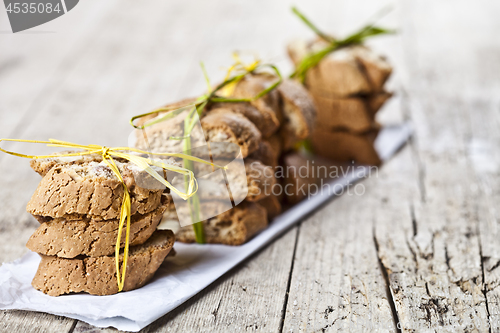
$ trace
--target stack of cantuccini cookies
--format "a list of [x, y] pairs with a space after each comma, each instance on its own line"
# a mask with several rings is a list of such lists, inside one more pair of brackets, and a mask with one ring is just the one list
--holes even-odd
[[[27, 206], [27, 211], [33, 215], [41, 224], [28, 241], [27, 247], [31, 250], [39, 253], [42, 259], [32, 283], [35, 288], [49, 295], [54, 296], [70, 293], [84, 292], [96, 295], [110, 295], [118, 292], [115, 255], [121, 208], [124, 195], [123, 184], [102, 159], [101, 155], [90, 155], [82, 157], [65, 157], [35, 160], [31, 160], [31, 167], [43, 177]], [[146, 173], [133, 164], [124, 160], [114, 159], [130, 194], [131, 204], [130, 246], [123, 290], [127, 291], [141, 287], [151, 279], [172, 248], [175, 240], [174, 235], [170, 230], [157, 231], [156, 228], [169, 204], [169, 198], [163, 194], [164, 189]], [[120, 247], [124, 249], [126, 236], [124, 227]], [[123, 249], [120, 254], [120, 267], [123, 260]]]
[[[367, 47], [362, 45], [351, 45], [334, 51], [325, 56], [318, 64], [307, 71], [305, 77], [305, 85], [312, 95], [316, 104], [318, 113], [315, 128], [311, 138], [312, 145], [315, 153], [338, 161], [355, 161], [362, 164], [377, 165], [381, 162], [379, 156], [372, 145], [380, 129], [380, 125], [375, 122], [375, 116], [381, 106], [393, 95], [384, 89], [384, 84], [392, 72], [392, 68], [385, 58], [377, 54]], [[307, 55], [326, 48], [329, 44], [320, 38], [312, 42], [296, 41], [288, 45], [288, 52], [294, 64], [298, 66]]]
[[[203, 222], [206, 243], [217, 243], [231, 245], [239, 245], [244, 243], [257, 233], [267, 227], [268, 221], [278, 215], [282, 211], [283, 192], [276, 189], [281, 187], [276, 185], [284, 180], [275, 178], [275, 168], [280, 164], [282, 155], [293, 148], [295, 144], [309, 137], [312, 131], [316, 116], [316, 112], [312, 99], [306, 89], [299, 83], [289, 80], [283, 80], [279, 86], [253, 102], [209, 103], [201, 115], [201, 124], [206, 142], [228, 142], [239, 146], [244, 161], [246, 176], [237, 176], [243, 179], [227, 179], [234, 197], [247, 187], [248, 193], [244, 201], [227, 211]], [[230, 95], [235, 98], [251, 98], [279, 81], [277, 76], [265, 73], [247, 75], [237, 82]], [[145, 130], [149, 145], [141, 141], [142, 133], [137, 136], [137, 148], [149, 148], [156, 152], [166, 151], [165, 147], [170, 144], [166, 126], [148, 126]], [[184, 242], [195, 242], [195, 235], [192, 225], [180, 228], [176, 235], [177, 240]], [[165, 214], [165, 221], [177, 220], [177, 213], [172, 205]], [[172, 107], [185, 105], [191, 101], [186, 100], [179, 103], [168, 105]], [[155, 114], [140, 121], [144, 122], [159, 115]]]

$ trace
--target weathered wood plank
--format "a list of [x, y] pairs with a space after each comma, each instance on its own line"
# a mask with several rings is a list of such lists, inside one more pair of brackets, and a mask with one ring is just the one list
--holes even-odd
[[[80, 60], [84, 59], [85, 51], [89, 46], [102, 25], [101, 20], [117, 5], [112, 1], [101, 2], [97, 1], [86, 1], [65, 16], [33, 29], [15, 34], [11, 34], [6, 11], [0, 11], [0, 47], [2, 51], [0, 55], [0, 89], [2, 97], [0, 101], [0, 123], [3, 127], [2, 132], [2, 137], [9, 137], [21, 129], [23, 122], [29, 122], [30, 117], [39, 110], [41, 106], [49, 103], [55, 92], [69, 74], [78, 64]], [[71, 25], [71, 29], [66, 28]]]
[[[282, 316], [282, 309], [285, 297], [297, 231], [297, 227], [295, 227], [259, 253], [237, 267], [204, 291], [169, 314], [145, 328], [142, 332], [228, 332], [253, 331], [278, 332]], [[74, 332], [85, 332], [93, 326], [79, 321], [75, 328]], [[103, 332], [111, 332], [116, 330], [104, 328]]]
[[327, 332], [345, 331], [376, 332], [396, 332], [383, 274], [379, 267], [372, 230], [372, 208], [369, 199], [373, 187], [378, 186], [379, 181], [374, 178], [350, 189], [350, 193], [362, 193], [366, 191], [363, 195], [347, 194], [326, 206], [312, 217], [302, 223], [298, 241], [283, 331], [304, 332], [320, 331]]
[[[472, 135], [469, 125], [468, 102], [471, 96], [481, 96], [487, 100], [492, 98], [490, 87], [483, 87], [483, 80], [498, 86], [485, 74], [491, 64], [479, 50], [488, 48], [490, 54], [500, 47], [481, 27], [485, 24], [492, 25], [494, 21], [488, 5], [471, 7], [466, 2], [458, 1], [451, 9], [449, 3], [423, 2], [406, 2], [412, 45], [405, 45], [411, 81], [407, 84], [409, 115], [415, 123], [417, 141], [413, 145], [422, 198], [395, 196], [389, 192], [393, 200], [391, 206], [383, 206], [377, 214], [376, 237], [379, 247], [379, 256], [389, 276], [390, 284], [399, 318], [405, 331], [416, 329], [434, 331], [475, 329], [485, 332], [489, 330], [488, 324], [492, 306], [486, 304], [484, 279], [487, 272], [482, 265], [486, 242], [483, 241], [484, 223], [481, 216], [491, 205], [478, 200], [478, 187], [467, 151]], [[459, 46], [458, 39], [466, 38], [468, 47], [464, 50]], [[480, 106], [473, 111], [481, 116], [485, 108]], [[440, 20], [425, 20], [431, 15], [438, 15]], [[494, 256], [488, 247], [489, 255]]]
[[29, 333], [34, 332], [39, 333], [48, 332], [46, 333], [55, 332], [71, 332], [76, 324], [76, 320], [44, 313], [38, 313], [22, 311], [10, 311], [0, 310], [0, 332], [25, 332]]
[[[472, 183], [467, 180], [469, 173], [465, 161], [456, 154], [454, 155], [443, 153], [421, 157], [425, 166], [425, 202], [416, 201], [389, 190], [388, 183], [384, 183], [378, 190], [385, 192], [378, 197], [389, 197], [385, 204], [381, 201], [380, 209], [376, 212], [376, 239], [379, 246], [379, 257], [389, 277], [391, 289], [401, 325], [403, 331], [424, 330], [438, 331], [447, 330], [464, 330], [472, 324], [481, 331], [487, 331], [488, 314], [482, 289], [482, 274], [477, 224], [471, 202], [473, 197], [469, 189]], [[400, 186], [408, 188], [403, 182], [408, 178], [401, 178]], [[393, 177], [399, 178], [395, 170]]]
[[490, 320], [491, 332], [500, 332], [500, 271], [499, 267], [500, 257], [500, 248], [498, 240], [500, 236], [500, 230], [498, 208], [500, 183], [498, 179], [498, 173], [500, 169], [500, 152], [498, 148], [500, 143], [498, 115], [498, 102], [490, 99], [475, 98], [467, 101], [467, 106], [472, 134], [467, 144], [467, 157], [474, 172], [477, 183], [477, 196], [476, 207], [479, 223], [480, 249], [481, 249], [484, 286], [483, 291], [486, 297]]

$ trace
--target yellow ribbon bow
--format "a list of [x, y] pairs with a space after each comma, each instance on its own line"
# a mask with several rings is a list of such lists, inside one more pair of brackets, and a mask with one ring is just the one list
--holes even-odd
[[[155, 124], [169, 119], [177, 115], [176, 111], [180, 112], [183, 107], [194, 106], [199, 116], [209, 102], [251, 102], [260, 98], [276, 88], [283, 80], [280, 72], [277, 67], [271, 64], [260, 64], [260, 60], [256, 60], [249, 65], [244, 65], [235, 53], [237, 61], [234, 65], [229, 68], [225, 80], [213, 89], [211, 88], [208, 77], [205, 72], [203, 64], [202, 67], [209, 89], [208, 93], [197, 98], [196, 102], [181, 106], [169, 107], [162, 107], [149, 112], [132, 117], [129, 122], [135, 129], [144, 129]], [[271, 85], [254, 96], [249, 98], [235, 98], [225, 97], [222, 91], [228, 86], [243, 79], [246, 75], [255, 73], [266, 68], [271, 69], [276, 75], [278, 79]], [[134, 122], [138, 119], [155, 114], [159, 114], [166, 111], [165, 115], [156, 117], [148, 121], [141, 125], [135, 125]], [[229, 78], [228, 78], [234, 70], [240, 72]]]
[[[227, 69], [227, 73], [224, 81], [229, 80], [233, 72], [245, 72], [249, 73], [253, 72], [257, 69], [260, 64], [260, 59], [255, 59], [252, 63], [248, 64], [244, 64], [237, 52], [233, 52], [232, 56], [234, 60], [234, 64]], [[238, 83], [242, 80], [244, 76], [240, 76], [235, 80], [223, 87], [220, 92], [220, 95], [226, 97], [233, 95], [235, 89]]]
[[[265, 95], [277, 87], [282, 81], [282, 77], [277, 67], [271, 64], [260, 64], [260, 60], [256, 60], [249, 65], [244, 65], [236, 52], [233, 55], [235, 62], [228, 70], [225, 80], [213, 89], [202, 62], [201, 65], [202, 69], [208, 88], [208, 93], [197, 98], [195, 103], [172, 107], [163, 107], [147, 113], [138, 115], [131, 118], [130, 123], [136, 129], [144, 130], [145, 128], [172, 118], [183, 112], [185, 107], [191, 106], [192, 108], [185, 120], [184, 138], [188, 139], [184, 141], [184, 151], [189, 151], [191, 143], [189, 137], [191, 131], [199, 118], [197, 116], [201, 115], [209, 102], [251, 102], [256, 100]], [[255, 73], [263, 68], [269, 68], [274, 71], [278, 79], [274, 83], [251, 98], [233, 98], [227, 97], [232, 94], [237, 83], [243, 79], [246, 75]], [[205, 243], [204, 232], [201, 222], [193, 223], [196, 242], [201, 244]], [[141, 125], [135, 125], [133, 121], [151, 115], [158, 115], [147, 121]], [[197, 212], [196, 206], [200, 204], [196, 194], [190, 200], [189, 204], [195, 208], [191, 210]], [[188, 169], [193, 169], [189, 162], [183, 165]], [[199, 217], [196, 212], [192, 219], [199, 221]], [[166, 113], [161, 115], [162, 111]]]
[[[130, 234], [131, 204], [130, 194], [122, 176], [113, 158], [113, 157], [127, 160], [145, 171], [165, 186], [185, 200], [188, 199], [195, 194], [198, 188], [197, 182], [192, 171], [185, 168], [172, 165], [148, 158], [133, 154], [125, 153], [125, 151], [133, 152], [138, 154], [177, 157], [192, 161], [208, 164], [215, 166], [214, 164], [195, 157], [180, 153], [165, 153], [159, 154], [148, 152], [133, 148], [127, 147], [119, 147], [113, 148], [97, 145], [81, 145], [53, 139], [46, 141], [9, 139], [0, 139], [0, 142], [4, 141], [45, 144], [49, 147], [57, 147], [84, 150], [80, 152], [65, 153], [45, 155], [27, 155], [5, 150], [0, 147], [0, 151], [12, 155], [25, 158], [37, 159], [67, 157], [100, 154], [105, 162], [110, 168], [119, 180], [124, 188], [124, 195], [121, 207], [119, 227], [115, 251], [115, 258], [117, 277], [118, 291], [122, 291], [124, 286], [128, 258]], [[154, 170], [151, 166], [159, 167], [165, 170], [172, 171], [187, 176], [188, 184], [186, 187], [186, 192], [182, 192], [172, 185]], [[121, 237], [125, 220], [127, 221], [126, 226], [126, 237], [121, 275], [119, 268], [119, 260]]]

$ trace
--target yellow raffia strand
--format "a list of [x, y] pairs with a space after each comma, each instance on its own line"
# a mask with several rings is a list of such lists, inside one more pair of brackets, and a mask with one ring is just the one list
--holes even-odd
[[[252, 102], [262, 97], [280, 85], [283, 79], [281, 73], [275, 65], [269, 64], [260, 64], [260, 61], [256, 60], [251, 64], [247, 66], [242, 64], [239, 65], [235, 64], [228, 69], [232, 72], [238, 70], [238, 72], [218, 85], [214, 89], [209, 89], [209, 93], [198, 97], [194, 103], [190, 103], [180, 106], [170, 107], [161, 107], [149, 112], [132, 117], [129, 122], [134, 128], [143, 130], [145, 128], [172, 118], [179, 113], [183, 111], [183, 108], [191, 106], [196, 108], [198, 115], [202, 114], [204, 109], [209, 103], [224, 102], [228, 103], [239, 102]], [[250, 98], [235, 98], [223, 96], [221, 92], [226, 86], [230, 85], [234, 82], [240, 82], [246, 75], [258, 72], [264, 69], [270, 69], [276, 74], [277, 80], [271, 85]], [[151, 115], [157, 116], [141, 125], [136, 125], [134, 122], [139, 119]], [[205, 79], [209, 82], [205, 70]]]
[[[148, 127], [161, 122], [166, 121], [185, 111], [184, 107], [193, 107], [193, 108], [186, 119], [184, 136], [186, 144], [190, 142], [189, 137], [189, 128], [192, 129], [196, 120], [195, 113], [199, 116], [203, 113], [205, 108], [209, 103], [224, 102], [228, 103], [233, 102], [252, 102], [262, 97], [277, 87], [282, 81], [282, 77], [280, 72], [277, 67], [271, 64], [260, 64], [259, 60], [254, 61], [251, 65], [244, 65], [238, 55], [234, 53], [235, 60], [235, 64], [229, 68], [228, 73], [224, 81], [212, 89], [210, 82], [203, 63], [201, 63], [202, 70], [208, 87], [208, 93], [198, 97], [194, 103], [189, 103], [183, 106], [169, 107], [163, 107], [156, 110], [135, 116], [130, 119], [130, 123], [135, 129], [143, 130]], [[277, 75], [277, 80], [271, 85], [253, 96], [249, 98], [235, 98], [227, 97], [220, 93], [227, 87], [236, 83], [243, 79], [246, 75], [255, 73], [263, 69], [271, 69]], [[199, 223], [193, 223], [196, 241], [199, 243], [204, 243], [204, 238], [202, 229], [198, 228]], [[134, 124], [135, 120], [151, 115], [155, 115], [155, 117], [146, 122], [141, 125]], [[189, 201], [196, 201], [197, 197], [193, 196]]]
[[[244, 64], [237, 52], [233, 52], [232, 56], [235, 61], [233, 65], [228, 68], [226, 76], [223, 81], [227, 81], [235, 71], [242, 71], [251, 72], [255, 71], [260, 64], [261, 61], [259, 59], [255, 59], [252, 63], [248, 64]], [[220, 95], [226, 97], [232, 96], [237, 85], [243, 78], [242, 76], [228, 84], [220, 90]]]
[[[5, 141], [27, 143], [34, 143], [45, 144], [49, 147], [55, 147], [75, 149], [79, 149], [84, 151], [69, 153], [59, 153], [47, 155], [27, 155], [5, 150], [0, 147], [0, 151], [14, 156], [32, 159], [56, 158], [100, 154], [105, 162], [110, 168], [122, 184], [124, 191], [120, 214], [120, 219], [116, 245], [115, 248], [115, 260], [117, 276], [118, 291], [122, 291], [124, 286], [129, 252], [131, 209], [131, 199], [130, 194], [122, 176], [113, 158], [113, 157], [127, 160], [145, 171], [165, 186], [185, 200], [186, 200], [195, 194], [198, 188], [197, 182], [192, 171], [185, 168], [172, 165], [140, 156], [127, 153], [123, 151], [129, 151], [141, 154], [157, 155], [182, 158], [193, 161], [211, 165], [214, 167], [223, 168], [210, 162], [194, 157], [180, 153], [152, 153], [129, 147], [117, 147], [113, 148], [97, 145], [81, 145], [53, 139], [47, 141], [29, 140], [5, 139], [0, 139], [0, 142]], [[181, 192], [167, 181], [154, 170], [150, 166], [155, 166], [170, 171], [176, 172], [188, 177], [189, 180], [186, 192]], [[122, 271], [120, 274], [119, 265], [119, 261], [121, 237], [125, 220], [126, 222], [126, 237], [123, 258]]]
[[[328, 45], [324, 48], [318, 51], [307, 54], [296, 67], [295, 71], [289, 77], [297, 79], [304, 84], [305, 80], [306, 72], [311, 68], [315, 67], [324, 57], [340, 48], [363, 43], [368, 38], [379, 35], [394, 33], [396, 31], [375, 26], [375, 23], [371, 23], [363, 27], [354, 33], [341, 40], [336, 39], [323, 32], [319, 29], [295, 7], [292, 7], [292, 12], [312, 30], [316, 33], [319, 38], [325, 41]], [[385, 15], [392, 7], [386, 7], [379, 12], [377, 16]]]

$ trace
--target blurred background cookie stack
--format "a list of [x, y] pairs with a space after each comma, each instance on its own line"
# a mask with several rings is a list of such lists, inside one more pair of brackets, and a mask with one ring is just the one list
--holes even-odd
[[313, 41], [297, 40], [288, 44], [287, 51], [295, 67], [292, 77], [303, 83], [312, 95], [317, 108], [317, 118], [308, 148], [312, 149], [316, 155], [323, 156], [338, 162], [356, 162], [360, 164], [379, 165], [381, 161], [373, 145], [380, 128], [375, 119], [377, 113], [385, 102], [391, 97], [392, 93], [386, 91], [384, 85], [392, 72], [392, 68], [385, 58], [363, 44], [368, 37], [392, 33], [393, 31], [369, 24], [344, 39], [337, 39], [323, 32], [317, 27], [295, 7], [291, 10], [318, 36]]
[[[42, 259], [32, 284], [37, 289], [51, 296], [57, 296], [62, 294], [84, 292], [96, 295], [107, 295], [119, 292], [116, 270], [115, 254], [124, 189], [122, 183], [98, 154], [82, 157], [66, 157], [37, 160], [32, 160], [31, 167], [43, 177], [27, 206], [27, 211], [33, 215], [41, 224], [28, 241], [27, 246], [30, 250], [39, 253]], [[122, 160], [115, 162], [131, 195], [131, 211], [130, 246], [126, 273], [123, 290], [127, 291], [141, 287], [151, 279], [172, 248], [175, 239], [172, 231], [156, 231], [157, 227], [169, 202], [158, 182], [130, 162]], [[125, 247], [126, 231], [124, 227], [119, 248]], [[157, 185], [143, 189], [141, 184]], [[123, 249], [120, 258], [120, 267], [123, 262]]]
[[[354, 161], [361, 164], [376, 165], [380, 164], [380, 160], [373, 146], [380, 127], [375, 120], [375, 115], [392, 94], [384, 89], [384, 84], [392, 72], [392, 68], [385, 58], [363, 45], [355, 45], [338, 49], [325, 56], [316, 66], [309, 69], [306, 74], [304, 84], [313, 96], [317, 109], [317, 120], [311, 139], [313, 149], [316, 154], [339, 161]], [[296, 41], [288, 45], [288, 52], [293, 63], [298, 66], [306, 55], [325, 48], [329, 44], [319, 39], [311, 42]]]

